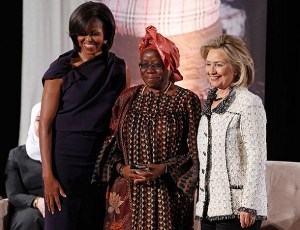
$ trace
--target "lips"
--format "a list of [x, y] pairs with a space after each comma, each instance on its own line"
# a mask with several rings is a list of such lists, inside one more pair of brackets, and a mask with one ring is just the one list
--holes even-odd
[[85, 42], [84, 46], [87, 48], [94, 48], [94, 44], [86, 44]]
[[210, 79], [213, 81], [217, 80], [222, 77], [220, 76], [210, 76]]
[[159, 77], [145, 77], [145, 79], [149, 80], [153, 80], [160, 79]]
[[144, 78], [147, 79], [152, 79], [150, 80], [155, 79], [159, 79], [162, 77], [160, 75], [156, 74], [148, 74], [150, 73], [146, 74], [148, 73], [144, 74]]

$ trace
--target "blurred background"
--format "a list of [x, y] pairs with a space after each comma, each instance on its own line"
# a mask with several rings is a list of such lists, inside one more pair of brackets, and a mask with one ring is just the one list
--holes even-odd
[[[255, 82], [250, 89], [261, 97], [264, 102], [267, 114], [267, 138], [268, 160], [283, 161], [300, 161], [300, 154], [296, 147], [296, 126], [296, 106], [297, 78], [295, 68], [298, 63], [298, 49], [299, 33], [287, 28], [299, 28], [299, 23], [291, 18], [289, 14], [293, 3], [287, 4], [281, 1], [253, 0], [224, 0], [220, 1], [196, 0], [184, 5], [184, 10], [190, 13], [188, 18], [192, 20], [199, 16], [193, 28], [182, 25], [180, 30], [178, 26], [167, 28], [158, 21], [153, 21], [159, 32], [171, 38], [182, 49], [180, 70], [184, 77], [184, 81], [180, 82], [181, 86], [194, 90], [204, 101], [208, 86], [201, 70], [201, 60], [195, 58], [202, 42], [215, 35], [222, 33], [234, 34], [243, 38], [247, 43], [255, 62], [256, 78]], [[71, 13], [83, 0], [66, 1], [62, 0], [49, 1], [45, 0], [19, 0], [17, 1], [8, 1], [2, 8], [1, 20], [2, 24], [1, 42], [3, 49], [2, 65], [3, 67], [1, 96], [2, 100], [1, 121], [3, 121], [2, 148], [0, 156], [0, 196], [6, 197], [4, 186], [4, 170], [9, 150], [20, 144], [25, 144], [30, 118], [30, 111], [33, 105], [40, 100], [42, 89], [41, 78], [50, 63], [62, 53], [73, 47], [68, 36], [68, 21]], [[144, 33], [144, 29], [150, 21], [135, 20], [136, 24], [131, 22], [132, 27], [128, 28], [128, 18], [119, 17], [120, 10], [128, 1], [104, 1], [112, 10], [116, 18], [117, 28], [113, 51], [126, 60], [133, 72], [133, 85], [140, 83], [137, 65], [137, 55], [126, 48], [133, 46], [133, 50], [138, 51], [136, 42]], [[205, 19], [200, 17], [202, 9], [210, 9], [211, 16]], [[140, 12], [136, 16], [144, 15], [139, 9], [137, 3], [131, 13], [131, 17], [135, 11]], [[177, 26], [181, 22], [175, 21], [178, 15], [174, 18], [168, 19]], [[180, 0], [169, 1], [174, 5], [179, 6]], [[193, 60], [200, 64], [193, 67]], [[134, 26], [143, 30], [133, 30]], [[196, 4], [196, 8], [188, 4]], [[138, 0], [139, 5], [144, 1]], [[195, 47], [194, 51], [189, 45]], [[208, 3], [219, 3], [214, 5]], [[191, 25], [188, 20], [187, 25]]]

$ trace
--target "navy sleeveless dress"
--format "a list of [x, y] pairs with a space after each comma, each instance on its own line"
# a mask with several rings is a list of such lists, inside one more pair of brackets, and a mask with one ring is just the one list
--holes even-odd
[[43, 85], [46, 80], [58, 78], [63, 78], [63, 85], [61, 91], [61, 95], [58, 112], [53, 125], [53, 170], [56, 177], [61, 184], [67, 196], [66, 198], [61, 197], [62, 211], [57, 211], [52, 215], [46, 208], [45, 229], [50, 230], [102, 229], [103, 221], [105, 210], [105, 188], [95, 186], [90, 184], [97, 157], [107, 134], [111, 113], [111, 109], [120, 92], [124, 89], [126, 82], [126, 68], [124, 60], [119, 58], [113, 53], [109, 52], [105, 52], [86, 62], [77, 67], [72, 67], [71, 62], [72, 55], [76, 54], [74, 50], [70, 50], [54, 61], [44, 75], [42, 79]]

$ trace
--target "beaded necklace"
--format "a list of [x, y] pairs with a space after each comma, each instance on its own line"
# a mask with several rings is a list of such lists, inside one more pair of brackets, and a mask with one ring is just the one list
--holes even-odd
[[[165, 90], [163, 91], [159, 91], [165, 94], [167, 93], [170, 88], [172, 84], [170, 81], [169, 83]], [[145, 85], [142, 90], [142, 94], [144, 94], [144, 92], [147, 87], [146, 85]]]

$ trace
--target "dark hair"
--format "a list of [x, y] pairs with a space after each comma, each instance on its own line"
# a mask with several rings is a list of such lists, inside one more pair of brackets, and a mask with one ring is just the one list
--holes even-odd
[[104, 38], [107, 42], [103, 46], [103, 51], [109, 50], [112, 46], [115, 33], [115, 21], [113, 15], [111, 11], [104, 3], [95, 2], [89, 1], [84, 3], [77, 7], [71, 15], [69, 21], [69, 36], [71, 37], [74, 47], [75, 51], [80, 51], [81, 49], [79, 45], [77, 40], [77, 36], [85, 33], [85, 30], [87, 25], [91, 19], [99, 19], [103, 24]]

